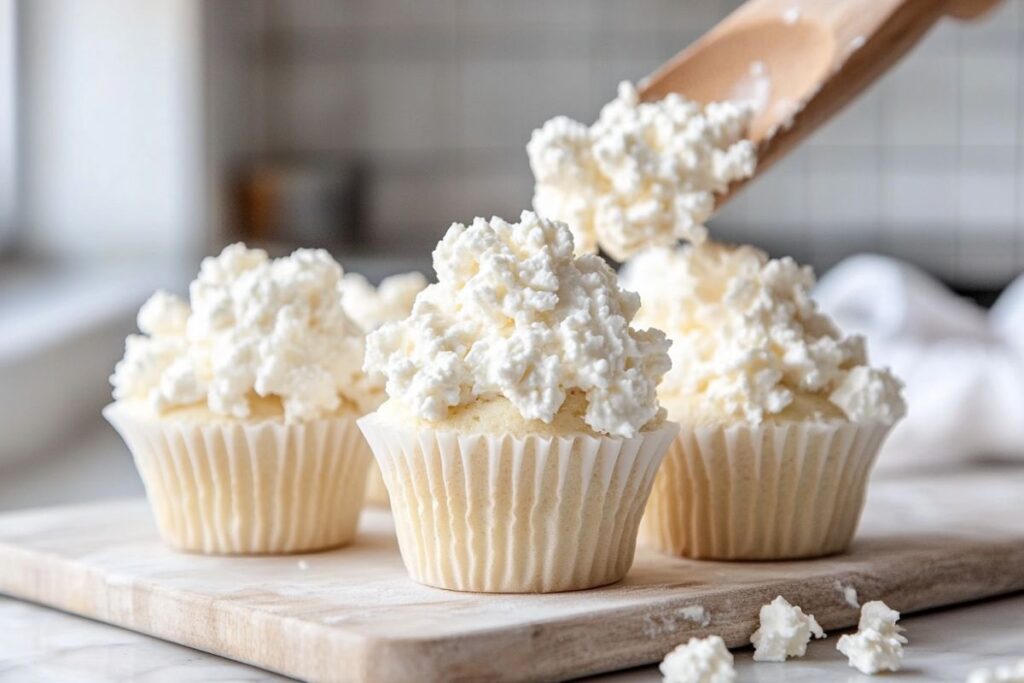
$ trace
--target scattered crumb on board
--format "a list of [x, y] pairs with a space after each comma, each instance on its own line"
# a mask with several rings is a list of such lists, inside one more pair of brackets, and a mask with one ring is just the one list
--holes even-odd
[[683, 607], [662, 615], [649, 615], [644, 619], [643, 632], [646, 637], [653, 637], [674, 633], [678, 631], [687, 623], [705, 627], [711, 623], [711, 616], [703, 606], [698, 604]]
[[858, 594], [854, 586], [852, 585], [843, 584], [840, 580], [836, 579], [834, 583], [834, 587], [840, 594], [849, 606], [855, 609], [860, 609], [860, 604], [858, 598]]

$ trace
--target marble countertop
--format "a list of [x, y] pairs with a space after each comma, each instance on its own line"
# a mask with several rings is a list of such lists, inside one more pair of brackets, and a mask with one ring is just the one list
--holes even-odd
[[[283, 677], [199, 651], [37, 605], [0, 597], [0, 681], [7, 683], [125, 682], [154, 683], [196, 681], [284, 681]], [[1024, 593], [1007, 597], [911, 616], [902, 621], [911, 642], [905, 651], [905, 670], [890, 678], [905, 683], [965, 680], [968, 672], [978, 667], [1009, 663], [1024, 657]], [[749, 649], [736, 652], [738, 680], [765, 683], [791, 681], [860, 683], [877, 680], [848, 668], [844, 657], [834, 650], [838, 634], [832, 632], [826, 640], [811, 643], [806, 657], [781, 664], [753, 663]], [[662, 679], [653, 666], [588, 679], [597, 683], [653, 683]]]

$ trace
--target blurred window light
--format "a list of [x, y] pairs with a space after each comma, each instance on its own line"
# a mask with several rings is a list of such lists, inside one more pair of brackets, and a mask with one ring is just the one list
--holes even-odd
[[196, 248], [205, 235], [207, 159], [203, 144], [203, 72], [200, 0], [17, 0], [17, 74], [19, 123], [17, 133], [17, 251], [44, 259], [86, 263], [129, 255], [160, 260], [178, 257]]
[[13, 243], [15, 231], [16, 165], [16, 113], [17, 105], [15, 95], [16, 86], [15, 71], [16, 48], [15, 43], [16, 30], [15, 25], [15, 0], [0, 0], [0, 252], [7, 250]]

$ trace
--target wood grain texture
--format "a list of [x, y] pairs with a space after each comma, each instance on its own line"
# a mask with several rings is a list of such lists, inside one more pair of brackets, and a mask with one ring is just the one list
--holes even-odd
[[389, 514], [374, 509], [365, 514], [356, 544], [340, 551], [287, 557], [208, 557], [175, 553], [159, 543], [145, 503], [133, 501], [17, 512], [0, 516], [0, 591], [304, 679], [320, 681], [508, 681], [551, 680], [628, 667], [660, 659], [672, 646], [693, 635], [720, 634], [732, 646], [743, 646], [756, 626], [758, 607], [780, 594], [812, 613], [827, 630], [855, 624], [858, 612], [845, 601], [842, 588], [853, 585], [862, 600], [882, 599], [904, 613], [1024, 589], [1024, 470], [999, 469], [936, 478], [879, 482], [872, 488], [861, 532], [849, 553], [819, 560], [769, 563], [689, 562], [642, 549], [630, 574], [620, 583], [596, 590], [548, 595], [487, 595], [449, 592], [416, 585], [407, 578], [396, 549]]
[[[641, 98], [655, 101], [674, 91], [703, 103], [738, 98], [738, 89], [751, 78], [751, 66], [759, 65], [765, 88], [765, 101], [758, 103], [747, 137], [759, 147], [755, 178], [788, 153], [900, 60], [944, 15], [968, 20], [997, 6], [999, 0], [817, 0], [809, 3], [798, 0], [748, 0], [711, 30], [660, 67], [641, 83]], [[719, 208], [751, 179], [735, 183], [716, 200]]]

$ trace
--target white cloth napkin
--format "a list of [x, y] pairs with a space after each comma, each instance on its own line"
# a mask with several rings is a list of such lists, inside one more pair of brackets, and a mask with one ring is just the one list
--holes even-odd
[[894, 430], [879, 457], [879, 470], [911, 469], [962, 462], [985, 457], [1010, 457], [1024, 460], [1024, 275], [1016, 279], [989, 312], [971, 302], [956, 296], [931, 276], [904, 262], [882, 256], [860, 255], [841, 262], [821, 279], [815, 293], [822, 309], [846, 332], [866, 335], [872, 365], [888, 366], [906, 383], [907, 416]]

